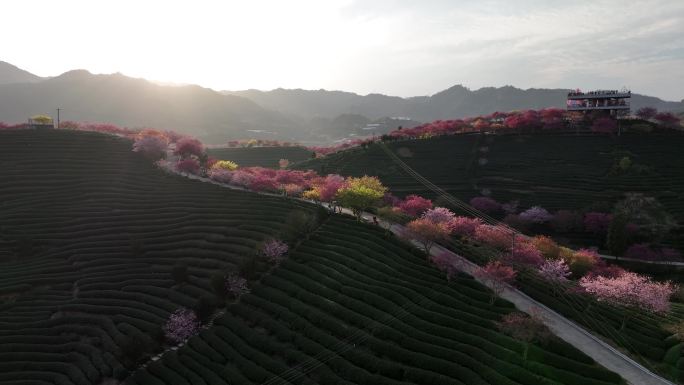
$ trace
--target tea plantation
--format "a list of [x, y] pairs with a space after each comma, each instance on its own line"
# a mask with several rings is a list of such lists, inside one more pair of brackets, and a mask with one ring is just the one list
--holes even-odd
[[577, 384], [597, 384], [620, 383], [619, 377], [596, 366], [589, 358], [559, 340], [552, 340], [543, 346], [534, 346], [527, 360], [522, 360], [523, 345], [498, 332], [494, 323], [513, 308], [502, 300], [491, 306], [487, 292], [470, 277], [461, 276], [448, 285], [441, 273], [424, 263], [424, 258], [396, 240], [387, 239], [380, 229], [358, 223], [354, 220], [334, 217], [299, 247], [289, 260], [235, 304], [229, 307], [227, 315], [217, 320], [214, 327], [191, 339], [187, 345], [133, 375], [129, 384], [224, 384], [228, 383], [297, 384]]
[[[209, 276], [216, 271], [233, 269], [262, 240], [278, 231], [286, 215], [300, 205], [289, 201], [237, 192], [165, 174], [131, 150], [130, 142], [101, 134], [59, 131], [0, 132], [0, 339], [0, 383], [97, 384], [104, 378], [126, 376], [125, 354], [136, 341], [145, 341], [144, 346], [153, 346], [160, 333], [160, 326], [178, 306], [192, 307], [202, 295], [210, 295]], [[171, 278], [171, 269], [179, 262], [188, 266], [188, 282], [178, 287]]]
[[208, 150], [208, 155], [217, 159], [228, 160], [235, 161], [238, 165], [246, 167], [257, 166], [273, 168], [279, 168], [279, 159], [287, 159], [291, 163], [299, 162], [310, 159], [312, 152], [304, 147], [254, 147], [252, 148], [214, 148]]
[[[309, 238], [302, 242], [283, 265], [253, 284], [253, 291], [229, 306], [225, 314], [178, 350], [171, 350], [143, 369], [131, 364], [130, 355], [155, 353], [161, 325], [177, 307], [193, 307], [199, 298], [212, 295], [210, 277], [217, 271], [234, 270], [260, 241], [279, 232], [289, 212], [314, 209], [302, 203], [230, 190], [163, 173], [131, 150], [131, 142], [99, 134], [75, 131], [0, 131], [0, 384], [177, 384], [317, 383], [328, 384], [619, 384], [622, 380], [567, 344], [554, 339], [531, 346], [527, 359], [523, 359], [523, 344], [500, 333], [494, 323], [514, 308], [502, 300], [489, 305], [489, 292], [466, 275], [449, 283], [416, 252], [376, 228], [341, 217], [331, 217]], [[173, 281], [171, 271], [179, 262], [188, 266], [188, 277], [182, 285]]]

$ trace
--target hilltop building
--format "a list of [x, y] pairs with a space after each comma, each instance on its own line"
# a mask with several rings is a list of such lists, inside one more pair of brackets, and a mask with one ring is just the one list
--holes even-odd
[[587, 92], [583, 92], [578, 89], [569, 93], [568, 94], [566, 103], [567, 111], [574, 111], [586, 113], [594, 111], [604, 111], [610, 115], [616, 117], [622, 117], [630, 114], [630, 109], [631, 91], [627, 90], [599, 90]]
[[36, 115], [28, 119], [28, 127], [32, 129], [51, 129], [55, 127], [53, 119], [51, 117], [44, 115]]

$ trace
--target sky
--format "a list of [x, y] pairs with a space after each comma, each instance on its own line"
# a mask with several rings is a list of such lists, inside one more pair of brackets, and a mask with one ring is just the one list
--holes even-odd
[[94, 73], [119, 73], [163, 82], [200, 85], [218, 90], [293, 88], [342, 90], [363, 94], [380, 93], [401, 96], [430, 95], [459, 83], [472, 89], [510, 85], [523, 88], [631, 89], [635, 92], [678, 101], [684, 99], [684, 0], [574, 0], [488, 0], [470, 1], [448, 0], [299, 0], [191, 1], [119, 0], [53, 1], [23, 0], [3, 3], [0, 19], [0, 59], [41, 76], [54, 76], [73, 69], [86, 69]]

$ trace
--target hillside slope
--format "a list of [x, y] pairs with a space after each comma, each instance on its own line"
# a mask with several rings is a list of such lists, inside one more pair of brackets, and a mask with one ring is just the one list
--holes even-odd
[[[613, 205], [630, 192], [640, 192], [657, 198], [681, 223], [684, 219], [684, 165], [681, 161], [681, 148], [684, 143], [684, 135], [624, 135], [620, 137], [584, 135], [464, 135], [437, 137], [432, 139], [391, 142], [387, 145], [408, 165], [433, 183], [465, 202], [476, 196], [489, 195], [501, 202], [518, 200], [522, 208], [540, 205], [549, 210], [568, 209], [588, 209], [611, 212]], [[376, 145], [366, 150], [357, 149], [302, 163], [297, 168], [311, 168], [327, 173], [338, 173], [344, 175], [376, 175], [398, 195], [418, 194], [434, 198], [434, 193], [407, 174]], [[616, 166], [623, 157], [629, 157], [633, 169], [642, 167], [643, 171], [614, 172]]]
[[[501, 334], [494, 323], [513, 308], [501, 299], [490, 306], [488, 291], [465, 275], [450, 283], [417, 252], [386, 236], [380, 229], [341, 217], [331, 218], [291, 253], [290, 259], [259, 282], [252, 282], [253, 292], [227, 308], [227, 313], [177, 351], [171, 351], [129, 377], [129, 355], [155, 344], [165, 318], [178, 307], [192, 307], [200, 297], [210, 296], [212, 273], [235, 269], [262, 239], [276, 235], [286, 216], [294, 210], [310, 210], [312, 206], [280, 198], [233, 191], [163, 173], [130, 150], [130, 142], [93, 133], [24, 130], [0, 132], [0, 214], [3, 219], [0, 247], [0, 384], [102, 384], [113, 378], [139, 384], [192, 384], [261, 383], [286, 371], [301, 375], [279, 383], [496, 384], [619, 384], [620, 378], [595, 365], [589, 358], [557, 340], [531, 347], [528, 359], [522, 359], [523, 344]], [[187, 282], [175, 285], [170, 272], [179, 261], [189, 266]], [[316, 362], [303, 371], [298, 365]]]
[[0, 85], [6, 84], [19, 83], [30, 83], [39, 81], [44, 79], [40, 77], [4, 61], [0, 61]]

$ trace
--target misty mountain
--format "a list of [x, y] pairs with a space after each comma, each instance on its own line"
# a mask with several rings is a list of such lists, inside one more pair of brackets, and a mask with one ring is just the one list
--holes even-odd
[[21, 69], [9, 63], [0, 60], [0, 85], [4, 84], [21, 83], [30, 83], [39, 81], [44, 79], [27, 71]]
[[32, 83], [17, 83], [0, 85], [0, 121], [13, 122], [22, 122], [32, 115], [41, 114], [55, 115], [55, 108], [63, 108], [61, 120], [104, 122], [131, 127], [151, 127], [169, 129], [193, 135], [212, 143], [222, 143], [229, 139], [257, 137], [270, 139], [293, 140], [305, 138], [307, 133], [300, 125], [281, 114], [270, 111], [243, 97], [222, 94], [215, 91], [197, 86], [161, 86], [142, 79], [131, 78], [120, 74], [95, 75], [83, 70], [75, 70], [50, 79]]
[[[497, 111], [508, 111], [522, 109], [556, 107], [564, 108], [568, 89], [521, 89], [510, 86], [498, 87], [489, 87], [473, 90], [457, 85], [430, 96], [424, 96], [403, 98], [378, 94], [360, 95], [348, 92], [319, 90], [281, 89], [270, 91], [247, 90], [243, 91], [223, 91], [227, 94], [245, 97], [266, 108], [285, 113], [296, 114], [308, 119], [324, 117], [333, 119], [344, 114], [361, 115], [371, 119], [378, 119], [384, 117], [407, 117], [413, 120], [426, 122], [438, 119], [448, 119], [487, 114]], [[633, 94], [632, 99], [633, 110], [646, 106], [654, 107], [664, 111], [684, 111], [684, 103], [664, 101], [655, 97]]]

